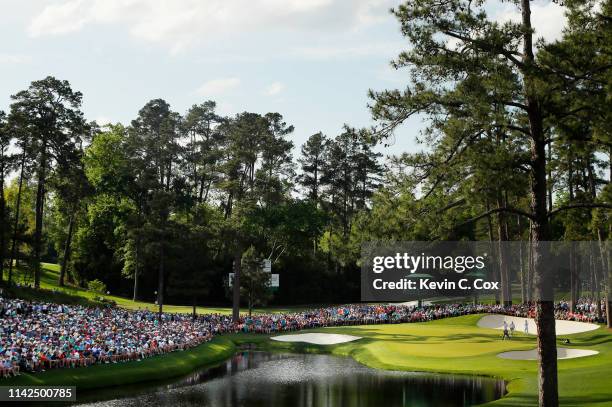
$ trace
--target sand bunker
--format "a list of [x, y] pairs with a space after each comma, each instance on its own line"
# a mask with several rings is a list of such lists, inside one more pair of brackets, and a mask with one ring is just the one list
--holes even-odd
[[272, 340], [284, 342], [302, 342], [320, 345], [330, 345], [349, 342], [361, 339], [361, 337], [339, 334], [313, 333], [307, 333], [303, 334], [283, 335], [281, 336], [271, 337]]
[[[530, 318], [515, 317], [495, 314], [493, 315], [487, 315], [483, 317], [478, 321], [477, 325], [482, 328], [503, 329], [504, 319], [509, 326], [512, 320], [515, 325], [515, 331], [518, 332], [524, 333], [524, 322], [526, 318], [528, 321], [528, 334], [536, 335], [537, 331], [534, 319]], [[566, 335], [590, 331], [600, 328], [598, 324], [571, 321], [561, 320], [556, 320], [556, 332], [557, 336], [562, 335]]]
[[[590, 356], [595, 355], [599, 353], [598, 351], [581, 349], [565, 348], [557, 348], [557, 359], [569, 359]], [[537, 348], [532, 350], [524, 351], [514, 351], [504, 352], [497, 355], [498, 357], [506, 359], [521, 360], [537, 360]]]

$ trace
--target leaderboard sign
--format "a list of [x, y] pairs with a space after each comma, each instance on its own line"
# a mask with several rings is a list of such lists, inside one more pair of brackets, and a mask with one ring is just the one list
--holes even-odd
[[[267, 273], [271, 273], [270, 280], [270, 288], [274, 289], [278, 289], [280, 281], [279, 278], [279, 274], [272, 274], [271, 271], [272, 271], [271, 260], [269, 259], [264, 259], [261, 264], [262, 270]], [[233, 287], [234, 273], [228, 273], [228, 283], [230, 287]]]

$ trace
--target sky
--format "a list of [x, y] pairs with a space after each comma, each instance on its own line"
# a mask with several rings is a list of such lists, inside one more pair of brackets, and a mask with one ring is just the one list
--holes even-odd
[[[261, 113], [278, 112], [296, 129], [292, 137], [297, 149], [312, 134], [321, 131], [332, 137], [340, 133], [344, 123], [359, 127], [373, 125], [368, 107], [367, 89], [379, 90], [401, 88], [407, 84], [407, 72], [392, 70], [389, 62], [408, 45], [399, 32], [399, 24], [389, 10], [402, 2], [397, 0], [22, 0], [0, 0], [0, 109], [8, 110], [11, 95], [27, 87], [30, 82], [50, 75], [69, 81], [74, 89], [83, 92], [83, 110], [88, 120], [128, 124], [147, 101], [163, 97], [177, 112], [184, 113], [190, 106], [210, 99], [217, 101], [219, 114], [230, 115], [245, 111]], [[565, 23], [561, 6], [546, 0], [535, 0], [531, 17], [539, 28], [536, 34], [549, 40], [558, 38]], [[410, 120], [397, 131], [391, 146], [381, 150], [385, 155], [420, 150], [414, 139], [425, 125], [421, 117]], [[486, 6], [491, 16], [500, 21], [520, 18], [511, 3], [491, 0]]]

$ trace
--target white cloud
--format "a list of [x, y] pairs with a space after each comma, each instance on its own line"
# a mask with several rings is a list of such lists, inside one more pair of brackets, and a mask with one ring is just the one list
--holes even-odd
[[31, 21], [28, 31], [31, 36], [35, 37], [46, 34], [62, 34], [76, 31], [82, 28], [85, 24], [91, 20], [91, 16], [86, 12], [87, 6], [82, 0], [74, 0], [49, 5]]
[[48, 5], [31, 20], [28, 29], [30, 36], [58, 35], [78, 31], [87, 26], [103, 24], [124, 24], [132, 36], [145, 41], [164, 45], [176, 52], [196, 43], [208, 40], [220, 34], [248, 33], [257, 30], [308, 30], [313, 31], [338, 30], [345, 31], [377, 23], [386, 18], [390, 18], [388, 11], [391, 6], [398, 4], [399, 0], [207, 0], [60, 0]]
[[27, 63], [31, 61], [31, 57], [26, 55], [18, 54], [8, 54], [0, 53], [0, 65], [11, 65], [18, 64]]
[[265, 93], [266, 95], [271, 96], [277, 95], [283, 91], [285, 87], [283, 83], [279, 82], [274, 82], [266, 89]]
[[232, 77], [230, 78], [222, 78], [211, 80], [206, 82], [197, 89], [197, 93], [202, 96], [217, 96], [222, 94], [226, 92], [239, 86], [240, 82], [240, 78]]

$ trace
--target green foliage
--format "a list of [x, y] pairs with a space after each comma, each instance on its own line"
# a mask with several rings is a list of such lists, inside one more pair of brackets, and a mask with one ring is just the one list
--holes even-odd
[[263, 258], [257, 254], [255, 249], [252, 245], [242, 255], [241, 267], [240, 284], [241, 296], [246, 299], [249, 311], [249, 315], [251, 315], [253, 307], [260, 305], [266, 305], [272, 296], [270, 288], [271, 277], [271, 273], [265, 272], [262, 267]]
[[[301, 147], [301, 157], [293, 157], [293, 126], [279, 113], [244, 112], [228, 118], [218, 114], [216, 101], [200, 101], [181, 114], [162, 98], [146, 102], [131, 122], [102, 127], [86, 122], [80, 109], [82, 94], [72, 90], [68, 82], [49, 77], [16, 94], [7, 118], [0, 114], [0, 165], [2, 185], [0, 254], [7, 255], [7, 241], [15, 235], [20, 268], [30, 264], [35, 275], [41, 256], [58, 256], [69, 279], [82, 287], [96, 278], [118, 293], [151, 300], [154, 292], [185, 302], [224, 301], [222, 282], [235, 260], [270, 257], [282, 280], [301, 287], [311, 281], [352, 281], [357, 272], [361, 243], [368, 240], [527, 239], [533, 210], [534, 140], [545, 149], [546, 159], [537, 172], [545, 175], [549, 239], [609, 239], [610, 232], [610, 57], [609, 2], [565, 1], [569, 25], [559, 42], [535, 41], [533, 59], [523, 47], [530, 31], [519, 22], [498, 23], [488, 17], [484, 3], [458, 0], [443, 3], [426, 0], [401, 4], [393, 12], [409, 45], [392, 64], [406, 72], [407, 83], [401, 89], [371, 92], [375, 129], [360, 129], [347, 125], [336, 135], [313, 134]], [[423, 149], [384, 160], [378, 147], [397, 135], [392, 133], [411, 116], [427, 117], [427, 127], [417, 139]], [[358, 291], [336, 285], [333, 294], [340, 302]], [[283, 285], [277, 297], [296, 302], [299, 296]], [[21, 195], [15, 179], [5, 182], [10, 172], [24, 174]], [[314, 300], [328, 297], [322, 288], [308, 292]], [[14, 224], [18, 194], [22, 200], [16, 231]], [[568, 205], [588, 204], [568, 211]], [[54, 120], [43, 120], [38, 111]], [[245, 265], [247, 274], [257, 270]]]
[[97, 279], [88, 282], [87, 285], [88, 290], [94, 292], [102, 294], [106, 293], [106, 285], [101, 281]]
[[79, 167], [78, 147], [88, 136], [89, 127], [85, 121], [81, 111], [82, 93], [72, 90], [68, 81], [63, 81], [50, 76], [42, 80], [32, 82], [28, 88], [13, 95], [9, 120], [20, 140], [24, 158], [28, 158], [33, 165], [37, 180], [37, 187], [35, 211], [35, 226], [33, 244], [34, 272], [34, 283], [37, 288], [40, 284], [40, 262], [44, 252], [43, 246], [44, 204], [48, 188], [47, 183], [53, 170], [59, 173], [66, 171], [70, 172]]

